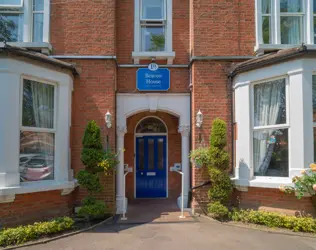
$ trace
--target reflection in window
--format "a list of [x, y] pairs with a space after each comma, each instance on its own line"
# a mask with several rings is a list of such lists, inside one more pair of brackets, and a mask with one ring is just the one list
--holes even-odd
[[140, 122], [136, 129], [136, 133], [166, 133], [167, 131], [166, 127], [165, 126], [159, 119], [152, 117], [148, 117], [150, 118], [146, 118]]
[[20, 163], [19, 167], [20, 177], [21, 181], [31, 181], [50, 180], [54, 180], [54, 149], [55, 145], [54, 140], [54, 133], [31, 132], [25, 131], [20, 133]]
[[253, 141], [254, 145], [254, 164], [255, 176], [269, 176], [284, 177], [288, 177], [289, 172], [288, 171], [289, 167], [288, 160], [288, 129], [278, 129], [276, 130], [266, 130], [258, 131], [254, 132], [254, 137]]

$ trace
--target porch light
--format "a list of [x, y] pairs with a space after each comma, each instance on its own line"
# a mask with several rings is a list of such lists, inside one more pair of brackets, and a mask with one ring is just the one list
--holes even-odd
[[112, 127], [111, 118], [112, 116], [110, 112], [108, 110], [107, 113], [105, 115], [105, 121], [107, 128], [111, 128]]
[[196, 125], [199, 129], [202, 125], [203, 123], [203, 115], [201, 111], [199, 110], [196, 116]]

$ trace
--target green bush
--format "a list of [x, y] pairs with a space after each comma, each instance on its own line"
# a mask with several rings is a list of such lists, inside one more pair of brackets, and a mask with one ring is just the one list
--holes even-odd
[[78, 214], [79, 217], [82, 217], [88, 220], [101, 219], [105, 217], [107, 215], [105, 214], [110, 214], [110, 211], [104, 202], [95, 200], [92, 204], [90, 199], [88, 203], [86, 199], [85, 202], [83, 202], [84, 205], [79, 209]]
[[213, 203], [208, 204], [208, 211], [211, 217], [215, 219], [222, 220], [227, 217], [229, 212], [228, 208], [223, 205], [219, 202], [218, 201]]
[[246, 223], [252, 223], [266, 226], [274, 228], [284, 228], [289, 229], [296, 232], [301, 232], [316, 233], [316, 219], [309, 217], [302, 217], [288, 216], [276, 213], [268, 212], [264, 211], [246, 210], [236, 210], [236, 209], [229, 213], [229, 217], [234, 221], [238, 221]]
[[85, 130], [83, 139], [82, 143], [85, 148], [89, 148], [100, 149], [102, 150], [101, 136], [101, 131], [99, 127], [96, 123], [95, 121], [90, 121], [87, 126]]
[[88, 168], [95, 172], [101, 172], [102, 170], [103, 169], [98, 167], [98, 166], [103, 160], [105, 156], [105, 153], [101, 150], [97, 150], [93, 148], [83, 148], [81, 155], [81, 160], [84, 165]]
[[91, 173], [85, 170], [80, 170], [76, 177], [79, 183], [79, 184], [87, 189], [89, 193], [96, 192], [100, 192], [102, 189], [102, 187], [100, 183], [99, 178], [97, 173]]
[[11, 245], [15, 245], [25, 243], [25, 242], [37, 239], [42, 236], [45, 236], [67, 230], [72, 229], [74, 223], [73, 219], [67, 217], [58, 218], [50, 221], [44, 222], [34, 223], [33, 225], [21, 226], [13, 228], [4, 229], [0, 231], [0, 246], [3, 247]]
[[229, 156], [225, 149], [227, 141], [226, 136], [226, 123], [219, 119], [215, 119], [213, 123], [210, 139], [210, 164], [208, 169], [210, 177], [211, 184], [211, 188], [208, 192], [209, 199], [213, 202], [219, 202], [226, 205], [228, 201], [233, 190], [233, 186], [227, 171], [229, 167]]
[[227, 143], [227, 127], [226, 122], [218, 118], [213, 121], [212, 126], [211, 134], [210, 139], [210, 143], [211, 147], [216, 147], [220, 149], [224, 149]]

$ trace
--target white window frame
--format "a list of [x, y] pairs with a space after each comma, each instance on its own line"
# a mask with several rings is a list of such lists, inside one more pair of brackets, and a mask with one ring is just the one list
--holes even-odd
[[[257, 81], [251, 83], [250, 88], [250, 101], [251, 125], [250, 134], [251, 132], [250, 139], [251, 137], [250, 144], [250, 150], [251, 148], [250, 157], [250, 161], [252, 165], [252, 171], [251, 175], [253, 176], [252, 180], [259, 180], [259, 181], [268, 179], [273, 180], [279, 180], [280, 178], [287, 179], [289, 178], [289, 176], [285, 177], [269, 176], [254, 176], [254, 156], [253, 158], [254, 151], [253, 140], [254, 136], [254, 132], [266, 130], [279, 129], [288, 129], [288, 154], [290, 158], [290, 155], [290, 120], [289, 91], [289, 80], [287, 75], [283, 75], [277, 77], [269, 78]], [[285, 82], [286, 107], [286, 122], [283, 124], [270, 125], [262, 126], [255, 126], [254, 118], [254, 86], [277, 80], [283, 79], [284, 78]], [[291, 168], [291, 162], [289, 157], [288, 162], [288, 171], [290, 175]]]
[[[57, 98], [58, 92], [58, 84], [53, 82], [47, 81], [47, 80], [35, 77], [27, 76], [22, 76], [21, 78], [20, 89], [21, 87], [20, 96], [20, 132], [29, 132], [50, 133], [54, 134], [54, 179], [52, 180], [36, 181], [32, 181], [32, 183], [34, 182], [38, 183], [39, 182], [50, 182], [55, 180], [56, 176], [56, 151], [57, 149], [56, 145], [57, 125], [57, 118], [58, 114], [57, 105], [58, 96]], [[54, 86], [54, 109], [53, 128], [45, 128], [31, 127], [23, 126], [22, 122], [23, 118], [23, 92], [24, 82], [25, 80], [29, 80], [37, 82], [43, 84], [51, 85]], [[20, 140], [19, 142], [19, 149], [20, 147]], [[28, 181], [24, 182], [22, 183], [28, 183], [26, 182]]]
[[[34, 13], [41, 13], [37, 11], [33, 11], [33, 0], [21, 0], [24, 4], [21, 6], [10, 6], [10, 8], [21, 8], [21, 11], [15, 13], [23, 13], [24, 17], [23, 24], [23, 41], [19, 42], [8, 42], [8, 44], [16, 46], [34, 48], [45, 49], [52, 50], [52, 46], [49, 44], [50, 40], [49, 34], [50, 22], [50, 0], [44, 0], [43, 20], [43, 42], [33, 42], [33, 17]], [[8, 9], [8, 7], [4, 5], [0, 6], [0, 14], [2, 9]], [[4, 42], [0, 42], [0, 48], [4, 46]], [[16, 12], [7, 11], [5, 12], [12, 13]]]
[[2, 4], [1, 3], [0, 8], [22, 8], [23, 6], [23, 4], [24, 0], [20, 0], [20, 4], [18, 5], [8, 5]]
[[256, 51], [261, 49], [265, 51], [280, 49], [290, 48], [299, 46], [296, 44], [281, 44], [281, 39], [280, 22], [281, 16], [302, 16], [303, 21], [302, 22], [302, 40], [305, 44], [314, 46], [314, 23], [313, 16], [314, 18], [313, 9], [313, 0], [303, 0], [303, 13], [280, 13], [280, 0], [271, 0], [271, 9], [270, 40], [271, 40], [270, 44], [263, 44], [262, 25], [262, 17], [267, 15], [262, 13], [262, 0], [256, 0], [255, 5], [256, 3], [256, 45], [254, 49]]
[[[165, 16], [163, 20], [149, 20], [152, 21], [158, 21], [165, 22], [164, 26], [165, 28], [165, 51], [141, 51], [142, 44], [141, 27], [145, 25], [141, 23], [145, 21], [142, 17], [142, 0], [135, 0], [134, 3], [134, 51], [132, 52], [132, 56], [134, 60], [134, 64], [139, 64], [140, 60], [153, 59], [151, 58], [160, 59], [167, 59], [167, 64], [172, 64], [175, 56], [175, 52], [173, 52], [172, 43], [172, 0], [164, 0], [165, 6], [164, 12]], [[159, 24], [160, 27], [164, 25]], [[149, 24], [144, 26], [150, 26]]]

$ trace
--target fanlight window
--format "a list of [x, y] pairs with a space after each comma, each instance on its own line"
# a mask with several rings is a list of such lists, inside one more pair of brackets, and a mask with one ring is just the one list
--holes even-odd
[[158, 119], [153, 117], [148, 117], [150, 118], [146, 118], [139, 123], [136, 129], [136, 133], [166, 133], [167, 131], [166, 127], [163, 122]]

